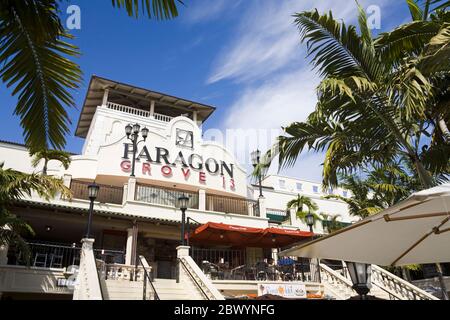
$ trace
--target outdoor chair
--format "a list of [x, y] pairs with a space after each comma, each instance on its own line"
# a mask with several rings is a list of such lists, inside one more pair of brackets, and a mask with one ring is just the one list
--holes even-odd
[[256, 275], [256, 279], [261, 281], [265, 281], [268, 280], [268, 265], [266, 262], [260, 261], [261, 262], [257, 262], [255, 266]]
[[36, 253], [35, 256], [33, 264], [34, 267], [46, 267], [47, 265], [47, 259], [48, 255], [45, 253]]
[[204, 271], [205, 275], [209, 275], [210, 278], [214, 280], [218, 280], [216, 279], [223, 280], [224, 278], [224, 272], [220, 270], [220, 268], [216, 265], [208, 261], [204, 261], [202, 262], [203, 268], [203, 273]]
[[254, 267], [246, 266], [244, 268], [244, 276], [245, 280], [256, 280], [256, 271]]
[[63, 255], [51, 254], [50, 257], [50, 268], [62, 268], [63, 266]]
[[232, 269], [231, 272], [231, 279], [234, 280], [245, 280], [245, 273], [244, 271], [245, 265], [242, 265]]

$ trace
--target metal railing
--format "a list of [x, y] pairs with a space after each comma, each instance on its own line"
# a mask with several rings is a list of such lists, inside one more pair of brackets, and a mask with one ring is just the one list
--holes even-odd
[[182, 195], [186, 195], [189, 199], [188, 208], [195, 209], [199, 209], [199, 198], [197, 193], [175, 189], [167, 188], [163, 188], [149, 185], [137, 184], [135, 196], [135, 200], [149, 203], [169, 206], [173, 207], [177, 207], [177, 201]]
[[200, 268], [202, 267], [202, 263], [205, 261], [219, 265], [222, 264], [226, 264], [230, 269], [235, 268], [244, 264], [247, 262], [246, 258], [246, 251], [244, 250], [220, 249], [200, 248], [192, 246], [190, 255]]
[[259, 259], [249, 259], [246, 254], [246, 250], [219, 249], [199, 248], [192, 246], [190, 256], [209, 278], [216, 280], [254, 280], [286, 281], [321, 282], [320, 271], [316, 262], [310, 259], [294, 257], [279, 259], [277, 264], [271, 263], [266, 259], [266, 261]]
[[142, 260], [139, 256], [138, 259], [140, 265], [143, 269], [143, 300], [147, 300], [147, 283], [149, 283], [150, 284], [153, 296], [153, 300], [160, 300], [160, 299], [153, 284], [153, 274], [152, 270], [148, 273], [147, 269]]
[[[100, 183], [99, 187], [100, 187], [98, 195], [96, 201], [103, 203], [122, 204], [123, 196], [123, 187], [120, 187], [108, 185], [101, 185]], [[73, 198], [78, 199], [89, 200], [88, 187], [90, 183], [88, 182], [77, 180], [72, 180], [71, 183], [70, 188], [73, 194]]]
[[[73, 265], [78, 266], [80, 262], [81, 247], [74, 244], [64, 244], [44, 242], [29, 242], [27, 243], [29, 250], [29, 259], [28, 261], [22, 252], [18, 249], [14, 247], [10, 247], [8, 253], [8, 264], [17, 265], [28, 265], [33, 267], [52, 268], [66, 268]], [[99, 249], [94, 249], [94, 255], [96, 258], [107, 262], [112, 260], [116, 261], [120, 261], [124, 259], [125, 254], [123, 251]]]
[[253, 216], [259, 216], [259, 206], [257, 201], [248, 199], [234, 198], [215, 195], [206, 195], [206, 211], [213, 211], [227, 213], [244, 215]]
[[28, 243], [28, 255], [26, 252], [22, 251], [15, 247], [10, 247], [8, 253], [8, 264], [15, 265], [25, 265], [34, 267], [51, 268], [66, 268], [72, 265], [79, 265], [81, 248], [73, 244], [53, 244], [45, 243], [32, 242]]

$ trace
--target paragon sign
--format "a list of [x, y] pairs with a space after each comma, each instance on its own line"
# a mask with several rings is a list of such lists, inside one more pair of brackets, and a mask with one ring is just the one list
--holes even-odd
[[[179, 169], [187, 181], [191, 177], [193, 173], [197, 175], [200, 183], [206, 183], [206, 173], [213, 175], [220, 175], [222, 178], [224, 188], [227, 183], [226, 177], [230, 178], [228, 179], [231, 190], [235, 188], [234, 177], [234, 165], [223, 161], [219, 161], [213, 158], [209, 158], [205, 159], [200, 155], [193, 153], [187, 155], [180, 151], [176, 155], [171, 154], [166, 148], [160, 147], [155, 147], [152, 153], [154, 157], [151, 156], [147, 146], [143, 146], [141, 150], [136, 150], [136, 162], [142, 162], [142, 174], [152, 176], [152, 165], [158, 165], [163, 176], [169, 178], [173, 176], [173, 171]], [[133, 154], [133, 145], [128, 143], [124, 143], [124, 150], [122, 158], [121, 167], [122, 171], [127, 173], [131, 171], [131, 163], [130, 159]]]

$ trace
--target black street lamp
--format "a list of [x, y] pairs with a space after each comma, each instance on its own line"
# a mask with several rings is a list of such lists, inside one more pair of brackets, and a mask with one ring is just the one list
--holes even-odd
[[313, 233], [314, 217], [314, 216], [310, 211], [305, 217], [306, 223], [309, 227], [311, 233]]
[[[251, 155], [251, 159], [253, 167], [256, 169], [257, 166], [260, 165], [260, 161], [261, 153], [259, 149], [256, 149], [258, 150], [252, 152]], [[261, 198], [263, 197], [262, 190], [262, 177], [263, 171], [262, 173], [262, 169], [260, 166], [258, 174], [259, 193], [259, 195], [260, 199]]]
[[351, 279], [353, 284], [353, 288], [360, 296], [361, 300], [366, 300], [366, 296], [370, 291], [371, 286], [372, 288], [371, 281], [371, 266], [370, 264], [351, 262], [346, 262]]
[[[129, 124], [125, 127], [125, 132], [128, 139], [132, 141], [133, 147], [132, 168], [131, 177], [135, 177], [135, 165], [136, 157], [137, 145], [141, 142], [145, 142], [148, 136], [149, 131], [150, 130], [144, 127], [141, 131], [140, 126], [140, 125], [136, 123], [136, 124], [133, 125]], [[143, 140], [139, 141], [138, 142], [139, 137], [139, 133], [141, 133]]]
[[[314, 215], [309, 211], [305, 218], [306, 223], [308, 226], [312, 235], [311, 236], [311, 241], [314, 240], [314, 234], [313, 230], [314, 222], [315, 222]], [[320, 261], [318, 257], [316, 263], [318, 282], [321, 283], [320, 265]]]
[[186, 221], [185, 213], [187, 209], [189, 202], [189, 197], [188, 197], [184, 194], [178, 198], [178, 206], [182, 213], [181, 226], [181, 245], [186, 245], [185, 232], [185, 219]]
[[97, 198], [100, 187], [94, 182], [88, 186], [88, 196], [90, 200], [89, 214], [87, 227], [86, 234], [86, 238], [90, 238], [90, 233], [92, 221], [94, 202], [96, 198]]

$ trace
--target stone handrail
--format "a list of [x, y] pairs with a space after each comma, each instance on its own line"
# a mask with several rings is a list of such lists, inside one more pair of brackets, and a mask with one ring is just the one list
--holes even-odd
[[178, 282], [184, 282], [187, 284], [192, 284], [196, 286], [201, 292], [204, 297], [209, 300], [224, 300], [223, 296], [217, 289], [211, 281], [206, 276], [189, 254], [190, 246], [178, 246], [177, 248], [178, 268], [177, 266], [178, 274]]
[[185, 270], [184, 276], [190, 278], [190, 281], [194, 282], [196, 285], [201, 287], [201, 290], [208, 300], [224, 300], [223, 295], [219, 292], [210, 279], [208, 279], [195, 262], [190, 256], [185, 256], [183, 257], [179, 257], [180, 263]]
[[438, 298], [406, 281], [400, 278], [380, 267], [372, 264], [372, 282], [379, 287], [396, 296], [403, 300], [439, 300]]
[[344, 300], [349, 298], [353, 295], [356, 294], [352, 288], [352, 284], [351, 281], [339, 273], [335, 271], [326, 265], [321, 263], [320, 265], [321, 279], [323, 284], [339, 298]]
[[77, 283], [75, 287], [73, 298], [75, 300], [103, 300], [101, 289], [97, 268], [96, 261], [94, 256], [93, 247], [94, 239], [88, 239], [84, 238], [86, 239], [82, 239], [82, 246], [80, 256], [80, 263], [79, 272], [77, 278]]

